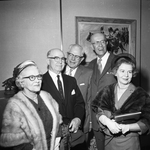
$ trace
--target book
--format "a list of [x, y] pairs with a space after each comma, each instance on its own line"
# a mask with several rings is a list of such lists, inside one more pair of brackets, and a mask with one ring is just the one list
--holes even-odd
[[114, 118], [116, 122], [126, 124], [133, 123], [137, 122], [140, 118], [141, 114], [141, 112], [133, 112], [135, 113], [130, 113], [122, 114], [114, 116]]

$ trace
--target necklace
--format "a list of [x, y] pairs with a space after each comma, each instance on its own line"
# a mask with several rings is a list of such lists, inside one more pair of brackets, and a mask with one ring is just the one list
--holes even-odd
[[33, 100], [37, 105], [38, 103], [37, 95], [36, 95], [33, 97], [32, 98], [22, 91], [23, 95], [27, 97], [27, 98]]

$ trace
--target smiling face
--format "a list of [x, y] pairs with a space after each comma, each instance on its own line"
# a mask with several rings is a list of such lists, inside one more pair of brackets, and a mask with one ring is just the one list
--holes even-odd
[[69, 67], [73, 69], [74, 69], [79, 66], [79, 65], [82, 61], [84, 59], [83, 56], [83, 51], [82, 47], [78, 45], [75, 45], [71, 47], [70, 50], [67, 55], [67, 60], [66, 61]]
[[96, 53], [99, 57], [103, 57], [107, 51], [107, 44], [105, 36], [101, 33], [97, 33], [93, 35], [92, 34], [91, 41], [92, 45]]
[[35, 93], [39, 91], [40, 91], [42, 80], [42, 78], [39, 78], [35, 77], [35, 80], [31, 81], [30, 78], [27, 78], [31, 76], [36, 76], [40, 75], [40, 72], [36, 66], [30, 66], [26, 68], [21, 72], [20, 76], [21, 80], [21, 85], [24, 91], [28, 92]]
[[115, 75], [117, 77], [118, 83], [120, 86], [128, 85], [131, 81], [132, 80], [133, 72], [133, 68], [131, 64], [123, 63], [118, 67], [118, 68]]
[[65, 65], [65, 60], [64, 62], [65, 58], [64, 53], [60, 50], [58, 49], [54, 49], [50, 51], [48, 56], [47, 57], [47, 62], [49, 67], [49, 71], [50, 70], [55, 73], [58, 74], [62, 71]]

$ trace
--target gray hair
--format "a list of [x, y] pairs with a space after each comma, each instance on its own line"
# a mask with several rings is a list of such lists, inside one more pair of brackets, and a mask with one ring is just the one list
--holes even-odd
[[84, 56], [84, 51], [82, 46], [78, 44], [71, 44], [68, 49], [69, 49], [68, 53], [72, 48], [76, 47], [80, 49], [81, 51], [82, 56]]

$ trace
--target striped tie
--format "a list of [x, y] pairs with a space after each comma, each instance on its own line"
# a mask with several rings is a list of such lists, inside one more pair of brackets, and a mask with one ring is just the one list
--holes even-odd
[[102, 59], [100, 57], [98, 60], [98, 68], [100, 72], [101, 75], [102, 72], [102, 62], [101, 64]]
[[69, 76], [72, 76], [72, 73], [73, 69], [71, 67], [69, 71]]
[[61, 79], [60, 81], [60, 77], [61, 76], [57, 75], [58, 80], [57, 81], [59, 91], [62, 99], [64, 99], [63, 91], [62, 84]]

